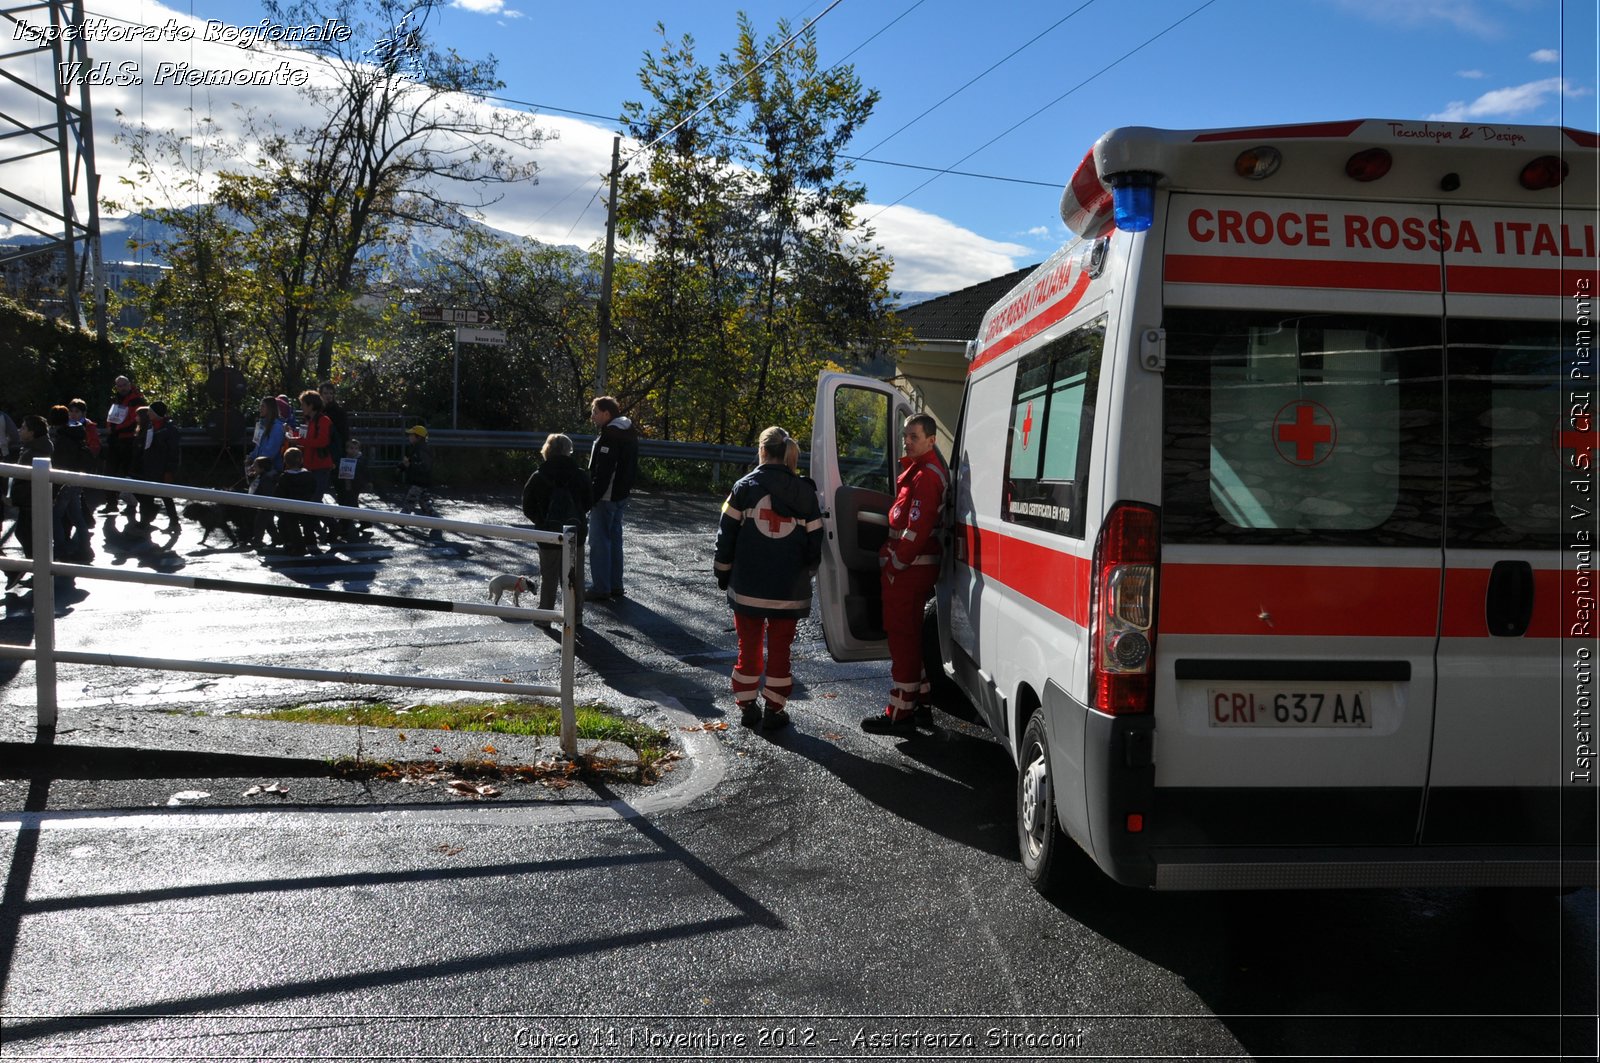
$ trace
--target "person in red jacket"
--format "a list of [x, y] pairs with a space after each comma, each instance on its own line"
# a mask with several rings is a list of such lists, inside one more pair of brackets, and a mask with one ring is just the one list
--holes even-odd
[[940, 533], [949, 472], [936, 447], [936, 423], [930, 415], [922, 414], [906, 419], [902, 435], [905, 451], [889, 516], [889, 538], [880, 552], [883, 625], [890, 651], [892, 683], [885, 712], [862, 720], [861, 728], [871, 734], [914, 734], [918, 709], [930, 689], [923, 662], [922, 635], [924, 609], [938, 575], [941, 550]]
[[[336, 460], [332, 452], [333, 436], [332, 420], [326, 415], [324, 400], [317, 389], [307, 389], [298, 396], [302, 422], [300, 427], [287, 426], [284, 433], [285, 454], [289, 448], [297, 447], [302, 451], [304, 471], [310, 475], [314, 489], [314, 501], [323, 502], [330, 489]], [[324, 527], [324, 539], [331, 539], [335, 532], [334, 521]], [[307, 527], [314, 527], [318, 522], [307, 517]]]

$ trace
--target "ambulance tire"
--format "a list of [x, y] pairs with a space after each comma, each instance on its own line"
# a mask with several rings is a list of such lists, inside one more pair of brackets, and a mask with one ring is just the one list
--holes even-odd
[[1036, 890], [1047, 896], [1059, 894], [1066, 885], [1074, 867], [1074, 845], [1061, 829], [1057, 816], [1049, 751], [1042, 712], [1035, 711], [1023, 732], [1018, 771], [1017, 808], [1019, 851], [1024, 873]]

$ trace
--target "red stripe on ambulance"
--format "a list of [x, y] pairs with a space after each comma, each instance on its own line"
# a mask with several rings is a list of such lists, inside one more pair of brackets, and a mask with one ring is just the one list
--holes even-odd
[[1439, 292], [1441, 279], [1440, 266], [1417, 263], [1338, 261], [1232, 256], [1171, 254], [1166, 256], [1164, 278], [1169, 283], [1380, 290], [1393, 291]]
[[1168, 563], [1161, 566], [1160, 627], [1163, 634], [1232, 634], [1266, 636], [1434, 637], [1438, 629], [1439, 568], [1242, 565], [1207, 565]]

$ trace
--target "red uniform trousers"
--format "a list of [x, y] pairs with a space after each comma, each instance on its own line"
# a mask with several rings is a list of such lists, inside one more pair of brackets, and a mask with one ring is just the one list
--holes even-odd
[[897, 574], [891, 583], [887, 567], [881, 576], [883, 625], [890, 650], [892, 683], [886, 710], [891, 717], [901, 718], [914, 711], [916, 705], [925, 699], [930, 690], [923, 659], [923, 625], [925, 604], [933, 592], [939, 569], [938, 564], [914, 564]]
[[[764, 669], [766, 678], [762, 695], [767, 705], [774, 709], [784, 709], [792, 689], [791, 648], [797, 625], [797, 618], [772, 618], [749, 616], [736, 612], [734, 616], [738, 640], [738, 655], [732, 674], [732, 691], [736, 705], [742, 709], [754, 704]], [[765, 643], [765, 664], [762, 658]]]

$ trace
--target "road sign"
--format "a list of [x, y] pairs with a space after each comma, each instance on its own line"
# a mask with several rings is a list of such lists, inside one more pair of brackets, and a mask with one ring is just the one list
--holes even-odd
[[505, 345], [507, 341], [507, 334], [504, 330], [458, 327], [457, 332], [457, 341], [461, 343], [471, 343], [501, 346]]
[[460, 325], [477, 325], [488, 324], [493, 321], [493, 314], [487, 310], [430, 306], [417, 308], [417, 316], [421, 321], [428, 322], [448, 323]]

